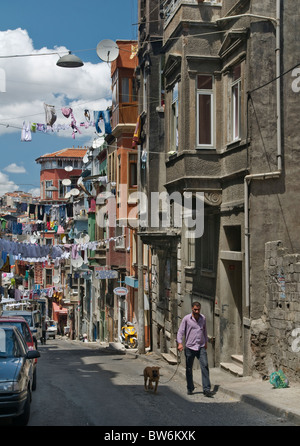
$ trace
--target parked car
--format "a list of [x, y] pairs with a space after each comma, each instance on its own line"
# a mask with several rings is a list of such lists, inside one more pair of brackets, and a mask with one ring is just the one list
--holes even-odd
[[55, 337], [57, 334], [57, 322], [53, 320], [47, 320], [47, 337], [55, 339]]
[[34, 341], [37, 350], [37, 339], [41, 339], [42, 335], [41, 322], [41, 318], [40, 311], [36, 310], [34, 311], [12, 310], [5, 310], [2, 312], [2, 316], [12, 316], [23, 317], [27, 322], [30, 328]]
[[27, 345], [23, 337], [17, 328], [11, 325], [2, 325], [0, 328], [0, 418], [12, 418], [14, 425], [27, 425], [30, 417], [30, 408], [32, 397], [33, 367], [33, 359], [39, 357], [40, 353], [36, 350], [28, 350]]
[[[3, 324], [8, 325], [12, 325], [16, 326], [25, 339], [29, 351], [30, 350], [34, 350], [36, 349], [34, 340], [27, 322], [23, 317], [5, 316], [0, 316], [0, 329]], [[36, 390], [37, 380], [37, 357], [33, 361], [33, 379], [32, 390]]]

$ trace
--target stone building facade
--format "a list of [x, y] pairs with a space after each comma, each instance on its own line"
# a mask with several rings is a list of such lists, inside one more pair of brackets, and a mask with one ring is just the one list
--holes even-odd
[[263, 375], [269, 375], [275, 370], [282, 369], [291, 380], [300, 380], [300, 365], [299, 361], [300, 341], [300, 254], [290, 254], [280, 241], [275, 241], [266, 243], [265, 256], [265, 294], [264, 309], [260, 318], [251, 320], [251, 348], [253, 356], [253, 369]]
[[[266, 243], [281, 239], [291, 254], [300, 252], [298, 231], [299, 211], [294, 198], [299, 194], [297, 141], [299, 132], [296, 121], [299, 99], [299, 70], [295, 56], [300, 51], [297, 22], [299, 18], [292, 1], [226, 0], [219, 1], [173, 0], [158, 2], [140, 0], [139, 65], [141, 69], [140, 93], [144, 105], [147, 93], [152, 112], [146, 109], [145, 143], [150, 155], [144, 175], [148, 175], [147, 192], [165, 191], [168, 196], [192, 194], [192, 215], [196, 222], [203, 218], [204, 230], [202, 237], [186, 237], [186, 227], [177, 225], [175, 199], [169, 208], [170, 226], [144, 231], [143, 241], [151, 246], [153, 256], [152, 281], [152, 304], [154, 348], [164, 352], [176, 346], [176, 333], [182, 317], [189, 312], [192, 300], [200, 300], [211, 340], [208, 350], [210, 366], [229, 363], [236, 354], [242, 359], [244, 376], [256, 372], [266, 374], [283, 364], [294, 379], [299, 363], [299, 351], [287, 363], [284, 354], [271, 357], [270, 348], [275, 349], [275, 336], [284, 336], [284, 331], [274, 331], [277, 318], [268, 303], [264, 265]], [[148, 88], [152, 79], [158, 79], [158, 69], [161, 76], [164, 93], [164, 103], [162, 108], [160, 91]], [[152, 49], [152, 41], [159, 42], [158, 36], [162, 36], [160, 55]], [[204, 203], [204, 213], [198, 212], [198, 199]], [[298, 329], [296, 318], [290, 327], [292, 332]], [[296, 317], [295, 309], [290, 305], [290, 317]], [[264, 323], [266, 316], [269, 324], [267, 334]], [[160, 152], [159, 157], [154, 158], [154, 152]], [[165, 208], [160, 208], [162, 220]]]

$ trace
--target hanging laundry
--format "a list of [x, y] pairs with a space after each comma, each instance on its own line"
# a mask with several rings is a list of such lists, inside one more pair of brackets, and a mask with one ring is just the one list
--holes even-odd
[[132, 146], [133, 147], [135, 147], [141, 143], [141, 132], [142, 122], [141, 115], [139, 115], [137, 121], [136, 126], [133, 137]]
[[63, 107], [61, 110], [63, 114], [66, 118], [70, 117], [70, 116], [72, 112], [72, 108]]
[[147, 156], [147, 152], [144, 148], [141, 155], [141, 161], [142, 169], [145, 169], [146, 168]]
[[36, 131], [46, 133], [47, 131], [47, 126], [44, 124], [37, 123], [36, 126]]
[[110, 110], [106, 110], [104, 111], [94, 111], [94, 117], [95, 125], [97, 133], [102, 134], [111, 134], [112, 130], [111, 131], [110, 114]]
[[29, 214], [35, 214], [36, 209], [36, 205], [34, 204], [30, 204], [29, 207]]
[[42, 221], [44, 217], [44, 205], [38, 205], [38, 219], [39, 217]]
[[51, 126], [56, 122], [57, 116], [55, 111], [55, 107], [51, 105], [44, 103], [45, 116], [46, 124], [50, 126]]
[[84, 111], [84, 115], [87, 121], [90, 121], [90, 113], [88, 109], [87, 109], [85, 110]]
[[23, 125], [23, 127], [21, 133], [21, 141], [24, 142], [28, 142], [32, 141], [32, 136], [29, 123], [26, 123], [24, 120]]
[[74, 116], [72, 108], [64, 107], [61, 110], [64, 116], [68, 118], [69, 117], [71, 116], [71, 128], [73, 129], [72, 138], [75, 139], [75, 135], [77, 132], [81, 134], [81, 133], [78, 127], [77, 126], [76, 120]]

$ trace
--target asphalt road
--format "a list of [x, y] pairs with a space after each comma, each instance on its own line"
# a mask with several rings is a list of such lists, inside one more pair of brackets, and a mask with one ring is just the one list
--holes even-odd
[[[236, 400], [218, 391], [212, 399], [205, 397], [199, 388], [191, 397], [186, 394], [185, 379], [179, 375], [173, 376], [173, 371], [168, 367], [161, 369], [160, 383], [156, 394], [144, 391], [143, 371], [146, 366], [153, 365], [147, 360], [135, 356], [103, 353], [98, 350], [89, 348], [82, 343], [74, 344], [72, 341], [58, 339], [47, 341], [47, 345], [39, 346], [41, 356], [38, 361], [37, 389], [33, 394], [29, 426], [87, 426], [126, 427], [127, 432], [134, 431], [133, 427], [146, 426], [153, 431], [156, 426], [183, 430], [184, 425], [188, 429], [196, 429], [201, 426], [284, 426], [292, 425], [284, 420]], [[116, 430], [107, 429], [108, 435], [115, 435]]]

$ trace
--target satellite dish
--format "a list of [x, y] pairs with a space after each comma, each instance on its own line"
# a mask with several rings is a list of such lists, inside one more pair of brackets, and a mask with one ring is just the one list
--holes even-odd
[[87, 154], [85, 154], [84, 158], [83, 156], [83, 161], [85, 164], [88, 163], [89, 160]]
[[65, 198], [68, 199], [71, 197], [71, 193], [69, 192], [68, 191], [65, 195]]
[[64, 186], [68, 186], [71, 185], [71, 180], [69, 179], [64, 179], [63, 178], [62, 183]]
[[98, 43], [96, 50], [98, 56], [102, 61], [107, 62], [111, 62], [118, 58], [119, 53], [119, 49], [117, 44], [113, 41], [108, 39], [105, 39]]
[[74, 169], [73, 168], [72, 166], [66, 166], [65, 169], [65, 171], [70, 172]]
[[69, 193], [74, 196], [75, 196], [79, 195], [80, 191], [78, 189], [74, 188], [75, 189], [71, 189], [71, 191]]
[[76, 259], [72, 259], [71, 262], [73, 267], [74, 266], [76, 268], [80, 268], [78, 267], [82, 266], [83, 262], [83, 258], [80, 256], [79, 255]]
[[56, 284], [60, 282], [60, 277], [58, 276], [54, 276], [53, 279], [53, 283], [57, 283]]

